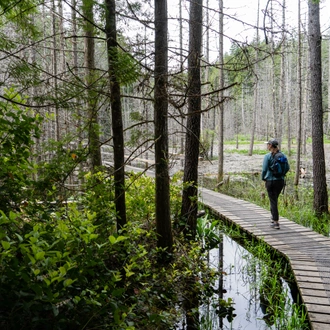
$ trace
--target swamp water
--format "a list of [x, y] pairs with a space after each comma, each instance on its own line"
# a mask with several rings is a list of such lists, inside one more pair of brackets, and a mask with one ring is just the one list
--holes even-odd
[[[276, 326], [271, 322], [271, 315], [266, 314], [266, 307], [260, 293], [262, 262], [255, 257], [242, 246], [226, 235], [222, 235], [222, 242], [218, 248], [210, 250], [208, 260], [209, 264], [215, 269], [223, 269], [223, 276], [218, 282], [218, 287], [220, 295], [211, 299], [208, 305], [201, 306], [199, 309], [200, 317], [200, 324], [196, 329], [205, 330], [270, 330], [286, 329], [286, 320], [290, 319], [292, 312], [292, 304], [296, 301], [297, 293], [295, 286], [291, 289], [286, 279], [280, 278], [280, 283], [275, 284], [277, 288], [282, 294], [282, 300], [280, 308], [283, 308], [282, 319]], [[233, 303], [232, 307], [234, 308], [233, 315], [235, 315], [231, 321], [226, 318], [219, 317], [216, 312], [218, 305], [218, 297], [226, 300], [231, 299]], [[177, 330], [190, 329], [195, 329], [182, 324]], [[304, 328], [296, 327], [290, 329], [300, 330]]]

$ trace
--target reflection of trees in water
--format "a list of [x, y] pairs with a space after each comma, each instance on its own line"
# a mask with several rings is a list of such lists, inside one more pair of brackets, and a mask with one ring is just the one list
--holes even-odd
[[[257, 257], [265, 253], [263, 245], [257, 244], [251, 249], [256, 248], [254, 255], [243, 247], [251, 243], [240, 241], [241, 246], [233, 240], [215, 230], [211, 231], [217, 234], [220, 239], [216, 247], [208, 252], [207, 257], [208, 266], [216, 271], [216, 278], [212, 287], [207, 288], [202, 284], [209, 282], [211, 275], [203, 272], [198, 276], [192, 276], [186, 286], [187, 290], [184, 296], [185, 302], [186, 318], [180, 330], [211, 329], [228, 329], [233, 326], [238, 327], [246, 326], [246, 329], [265, 329], [272, 329], [283, 322], [278, 318], [290, 318], [292, 314], [292, 305], [297, 302], [298, 291], [295, 283], [286, 277], [290, 271], [286, 263], [277, 259], [271, 263], [262, 260]], [[204, 245], [208, 245], [207, 237], [203, 237]], [[203, 281], [204, 276], [208, 281]], [[204, 229], [204, 233], [209, 232]]]
[[[232, 299], [225, 300], [223, 296], [225, 292], [223, 280], [225, 274], [223, 270], [223, 234], [211, 226], [203, 226], [204, 222], [200, 220], [197, 230], [203, 242], [204, 247], [208, 247], [207, 251], [212, 247], [218, 251], [219, 257], [217, 260], [217, 268], [209, 273], [202, 272], [200, 276], [191, 276], [186, 282], [186, 290], [184, 298], [184, 306], [186, 313], [186, 317], [182, 329], [189, 330], [196, 330], [201, 328], [212, 329], [221, 329], [223, 326], [223, 319], [226, 318], [230, 323], [235, 316]], [[207, 252], [207, 261], [210, 266], [210, 256]]]

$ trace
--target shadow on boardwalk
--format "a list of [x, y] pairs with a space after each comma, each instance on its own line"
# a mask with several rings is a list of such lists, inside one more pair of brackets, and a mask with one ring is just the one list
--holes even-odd
[[280, 217], [281, 230], [276, 230], [270, 227], [270, 220], [269, 211], [248, 202], [206, 189], [200, 187], [201, 202], [221, 219], [225, 220], [230, 223], [234, 223], [250, 235], [265, 242], [286, 257], [292, 268], [296, 282], [304, 304], [308, 312], [311, 328], [314, 330], [330, 330], [330, 239], [319, 234], [307, 228], [297, 224], [285, 218]]

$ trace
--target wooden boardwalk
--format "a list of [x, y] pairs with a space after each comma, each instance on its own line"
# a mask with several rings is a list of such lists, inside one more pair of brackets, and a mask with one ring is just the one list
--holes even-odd
[[242, 230], [246, 232], [252, 236], [262, 240], [285, 256], [292, 268], [297, 285], [302, 299], [308, 313], [311, 329], [316, 330], [330, 330], [330, 239], [319, 234], [307, 228], [297, 224], [285, 218], [280, 217], [280, 231], [270, 227], [270, 212], [254, 204], [212, 191], [200, 187], [201, 202], [220, 218], [240, 226]]

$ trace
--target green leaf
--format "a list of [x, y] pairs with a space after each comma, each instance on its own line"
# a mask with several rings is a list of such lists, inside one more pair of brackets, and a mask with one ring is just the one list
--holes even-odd
[[70, 285], [74, 282], [73, 280], [69, 278], [70, 279], [66, 279], [63, 284], [64, 284], [64, 287], [66, 287]]
[[21, 244], [22, 241], [23, 243], [23, 239], [19, 234], [15, 233], [15, 234], [19, 240]]
[[30, 237], [30, 242], [32, 243], [36, 243], [38, 240], [38, 238], [36, 237]]
[[36, 274], [36, 276], [40, 273], [40, 269], [34, 269], [33, 271], [35, 276]]
[[11, 211], [9, 213], [9, 219], [13, 221], [16, 220], [17, 216], [17, 214]]
[[36, 254], [35, 256], [36, 260], [40, 260], [44, 259], [45, 253], [44, 251], [41, 251], [37, 253]]
[[119, 242], [127, 239], [127, 237], [125, 236], [119, 236], [116, 238], [112, 235], [110, 235], [109, 238], [109, 240], [111, 244], [115, 244]]
[[52, 305], [53, 312], [55, 317], [58, 316], [59, 312], [58, 306], [57, 308], [55, 305]]
[[51, 283], [50, 280], [45, 277], [43, 279], [44, 281], [47, 285], [48, 287]]
[[90, 234], [89, 236], [89, 240], [91, 240], [95, 239], [100, 235], [96, 234]]
[[32, 264], [35, 264], [36, 262], [36, 261], [32, 255], [28, 254], [28, 256]]
[[65, 267], [62, 266], [59, 268], [61, 275], [65, 275], [67, 272], [65, 268]]
[[116, 238], [112, 235], [110, 235], [109, 240], [111, 244], [115, 244], [117, 242]]
[[5, 214], [2, 213], [0, 219], [0, 225], [7, 223], [9, 223], [10, 222], [8, 218], [7, 218]]
[[117, 238], [117, 242], [118, 242], [128, 239], [128, 237], [124, 236], [120, 236]]
[[64, 280], [62, 276], [55, 276], [57, 277], [52, 277], [51, 282], [52, 283], [56, 281], [59, 283]]
[[7, 241], [1, 241], [1, 243], [4, 249], [7, 250], [10, 248], [10, 243]]

